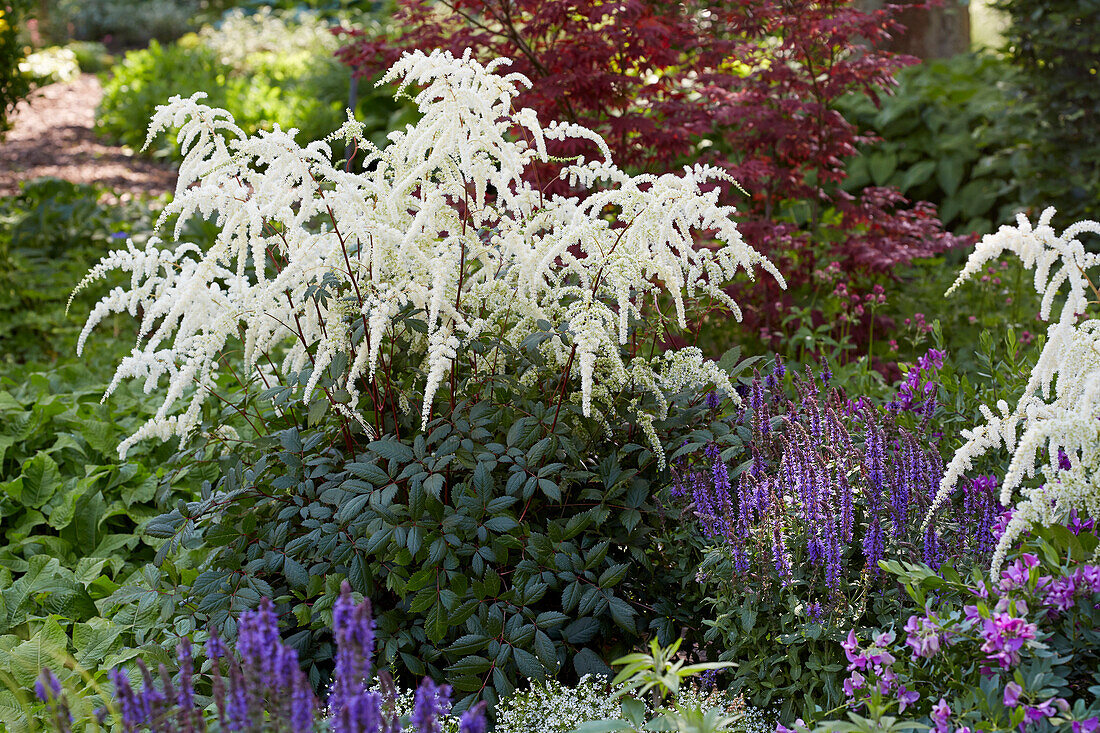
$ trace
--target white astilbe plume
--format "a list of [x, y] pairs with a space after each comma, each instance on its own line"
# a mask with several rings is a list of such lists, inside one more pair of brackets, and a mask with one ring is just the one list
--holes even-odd
[[[782, 283], [780, 272], [743, 241], [713, 183], [726, 174], [705, 166], [686, 167], [682, 175], [630, 176], [615, 167], [603, 139], [577, 124], [540, 124], [532, 110], [512, 107], [525, 77], [495, 73], [507, 60], [481, 65], [467, 54], [458, 60], [445, 51], [405, 54], [383, 80], [421, 88], [414, 98], [422, 117], [418, 123], [392, 133], [381, 150], [362, 137], [363, 126], [351, 119], [328, 139], [345, 139], [366, 154], [360, 167], [334, 163], [327, 141], [297, 144], [294, 130], [244, 135], [227, 112], [203, 106], [200, 94], [158, 108], [149, 135], [177, 125], [184, 155], [176, 195], [163, 216], [179, 215], [176, 238], [192, 215], [215, 220], [219, 234], [210, 248], [151, 241], [143, 252], [132, 245], [111, 253], [87, 275], [80, 288], [116, 269], [130, 273], [129, 287], [113, 290], [95, 306], [81, 335], [80, 349], [94, 326], [109, 314], [126, 311], [141, 319], [139, 345], [120, 365], [114, 379], [143, 378], [147, 393], [168, 385], [156, 416], [120, 445], [120, 454], [142, 437], [186, 437], [198, 424], [202, 404], [214, 387], [216, 358], [239, 341], [248, 372], [274, 379], [274, 365], [304, 400], [327, 384], [321, 371], [336, 370], [343, 399], [324, 394], [344, 417], [358, 413], [363, 395], [394, 394], [375, 382], [393, 360], [391, 345], [400, 335], [418, 366], [422, 421], [428, 422], [436, 392], [453, 382], [452, 369], [473, 340], [490, 336], [516, 347], [545, 323], [569, 325], [539, 347], [552, 366], [566, 369], [567, 396], [597, 418], [625, 387], [654, 397], [657, 413], [641, 416], [653, 443], [652, 421], [668, 411], [664, 391], [711, 384], [737, 399], [726, 375], [694, 349], [654, 359], [627, 356], [624, 348], [658, 303], [671, 302], [680, 328], [686, 326], [689, 302], [703, 297], [740, 310], [722, 287], [738, 272], [761, 266]], [[547, 140], [588, 139], [603, 160], [565, 164], [562, 174], [589, 194], [545, 197], [523, 179], [526, 167], [548, 159]], [[287, 380], [286, 374], [312, 369], [305, 382]], [[401, 387], [393, 397], [407, 410], [407, 396]], [[410, 311], [423, 327], [406, 326]], [[714, 243], [695, 246], [701, 232]]]
[[[1059, 292], [1065, 290], [1065, 301], [1057, 320], [1048, 328], [1048, 337], [1021, 399], [1014, 408], [1000, 400], [996, 413], [983, 405], [981, 409], [986, 423], [962, 434], [966, 440], [948, 464], [930, 515], [949, 497], [960, 477], [971, 469], [973, 459], [1003, 445], [1012, 456], [1002, 484], [1001, 503], [1008, 506], [1017, 492], [1021, 495], [1013, 510], [1013, 516], [994, 553], [992, 573], [998, 574], [1008, 548], [1033, 523], [1050, 524], [1064, 519], [1072, 508], [1100, 517], [1100, 319], [1081, 319], [1089, 306], [1089, 294], [1095, 294], [1089, 275], [1100, 262], [1100, 255], [1087, 251], [1077, 236], [1084, 233], [1100, 234], [1100, 224], [1090, 221], [1077, 222], [1058, 236], [1050, 225], [1055, 209], [1047, 208], [1034, 226], [1021, 214], [1016, 227], [1003, 226], [995, 233], [983, 237], [948, 293], [1006, 251], [1018, 255], [1024, 266], [1034, 271], [1034, 288], [1042, 296], [1040, 316], [1047, 321]], [[1041, 473], [1042, 485], [1028, 486], [1023, 482]]]

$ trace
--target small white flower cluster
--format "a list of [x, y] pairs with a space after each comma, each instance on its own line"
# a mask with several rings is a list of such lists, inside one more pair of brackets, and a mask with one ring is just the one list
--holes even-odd
[[[1100, 255], [1087, 250], [1078, 238], [1083, 233], [1100, 234], [1100, 223], [1085, 220], [1070, 226], [1059, 237], [1050, 225], [1055, 209], [1047, 208], [1034, 226], [1021, 214], [1016, 228], [1005, 226], [981, 240], [948, 294], [987, 263], [1007, 252], [1015, 253], [1026, 267], [1034, 271], [1034, 288], [1042, 296], [1040, 317], [1050, 321], [1051, 311], [1064, 285], [1069, 287], [1058, 320], [1049, 327], [1047, 339], [1021, 399], [1013, 409], [1002, 399], [994, 410], [980, 406], [986, 423], [962, 433], [966, 440], [947, 466], [932, 512], [948, 498], [962, 475], [971, 469], [975, 458], [1003, 445], [1012, 455], [1002, 486], [1001, 503], [1009, 506], [1017, 489], [1022, 497], [1014, 508], [1013, 516], [993, 555], [993, 574], [998, 573], [1008, 547], [1033, 523], [1049, 524], [1064, 519], [1072, 508], [1100, 517], [1100, 319], [1081, 319], [1089, 306], [1089, 295], [1097, 293], [1088, 275], [1100, 264]], [[1042, 473], [1043, 485], [1023, 486], [1024, 481]]]
[[568, 733], [585, 722], [621, 717], [619, 698], [610, 687], [608, 680], [604, 676], [588, 674], [582, 677], [575, 686], [568, 686], [554, 680], [541, 683], [533, 682], [530, 688], [517, 691], [499, 703], [495, 709], [496, 719], [495, 733]]
[[[382, 81], [423, 87], [414, 99], [423, 118], [415, 125], [392, 133], [384, 150], [361, 138], [362, 127], [352, 119], [331, 138], [343, 137], [367, 153], [360, 171], [335, 162], [326, 140], [299, 146], [293, 130], [244, 135], [227, 112], [202, 105], [200, 94], [158, 108], [148, 135], [177, 126], [183, 155], [176, 195], [162, 216], [179, 215], [175, 237], [193, 215], [216, 219], [220, 233], [206, 251], [188, 243], [169, 248], [157, 241], [112, 252], [88, 274], [77, 290], [115, 269], [130, 273], [129, 288], [117, 287], [93, 308], [77, 348], [105, 315], [126, 311], [141, 319], [139, 346], [119, 365], [111, 390], [124, 378], [143, 379], [148, 393], [169, 382], [157, 415], [120, 445], [120, 455], [141, 438], [187, 436], [198, 424], [201, 405], [213, 387], [217, 356], [238, 338], [250, 369], [258, 369], [263, 357], [280, 361], [282, 372], [313, 370], [300, 396], [307, 399], [331, 364], [346, 363], [339, 386], [347, 390], [346, 411], [357, 410], [364, 380], [372, 381], [399, 326], [422, 364], [421, 419], [428, 421], [434, 397], [466, 346], [489, 332], [516, 346], [546, 323], [567, 325], [567, 337], [556, 333], [539, 346], [547, 361], [581, 383], [576, 397], [590, 415], [624, 390], [651, 394], [661, 407], [641, 422], [664, 416], [664, 390], [715, 386], [737, 400], [725, 374], [693, 348], [656, 359], [626, 355], [626, 346], [646, 317], [646, 304], [671, 303], [679, 328], [687, 328], [688, 300], [704, 297], [740, 311], [722, 287], [739, 271], [762, 267], [783, 283], [777, 268], [744, 242], [712, 182], [726, 174], [705, 166], [686, 167], [682, 175], [628, 175], [613, 165], [605, 141], [587, 128], [558, 122], [542, 127], [532, 110], [511, 107], [525, 77], [495, 73], [506, 58], [483, 66], [467, 54], [461, 59], [439, 52], [405, 54]], [[569, 163], [561, 174], [590, 191], [585, 197], [544, 195], [523, 178], [529, 164], [549, 160], [546, 140], [590, 140], [604, 159]], [[398, 325], [397, 317], [411, 308], [424, 321], [426, 333]], [[696, 247], [700, 231], [715, 243]], [[195, 387], [183, 412], [175, 406]], [[330, 297], [315, 297], [322, 285]]]
[[70, 49], [58, 47], [49, 47], [28, 55], [19, 64], [19, 71], [31, 77], [39, 84], [47, 84], [71, 81], [80, 76], [80, 70], [75, 52]]
[[256, 54], [276, 54], [284, 58], [296, 54], [331, 55], [341, 46], [340, 39], [330, 31], [333, 26], [310, 12], [279, 13], [266, 6], [253, 13], [246, 13], [238, 8], [227, 13], [218, 24], [203, 27], [197, 35], [201, 43], [215, 52], [223, 63], [236, 67], [244, 66]]

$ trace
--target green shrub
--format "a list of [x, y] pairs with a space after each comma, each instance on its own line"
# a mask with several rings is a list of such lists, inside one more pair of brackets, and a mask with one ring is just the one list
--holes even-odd
[[1010, 221], [1023, 206], [1026, 187], [1026, 120], [1015, 91], [1018, 76], [1012, 66], [992, 55], [975, 54], [927, 62], [904, 69], [897, 74], [899, 84], [893, 95], [881, 97], [878, 108], [865, 95], [844, 98], [841, 112], [861, 129], [868, 130], [882, 139], [862, 149], [861, 154], [850, 161], [845, 188], [856, 192], [869, 185], [894, 186], [910, 199], [933, 202], [943, 223], [958, 233], [989, 233], [995, 222]]
[[113, 65], [115, 59], [108, 51], [105, 45], [99, 42], [91, 41], [75, 41], [64, 46], [75, 54], [77, 63], [81, 71], [85, 73], [97, 73], [105, 71]]
[[147, 45], [152, 40], [163, 42], [175, 40], [194, 27], [194, 19], [202, 4], [201, 0], [59, 0], [50, 4], [49, 12], [44, 30], [55, 42], [63, 43], [71, 39], [109, 43], [116, 47], [138, 47]]
[[1038, 208], [1055, 205], [1061, 217], [1071, 220], [1100, 217], [1100, 35], [1095, 31], [1100, 25], [1100, 4], [1092, 0], [1001, 0], [995, 6], [1009, 14], [1010, 22], [1005, 32], [1008, 45], [1008, 57], [1022, 72], [1024, 99], [1034, 105], [1026, 128], [1032, 144], [1030, 181], [1038, 181], [1041, 191], [1030, 200]]
[[190, 497], [202, 467], [173, 471], [167, 466], [171, 451], [168, 445], [148, 446], [119, 461], [116, 448], [120, 436], [151, 409], [147, 398], [137, 389], [127, 389], [114, 410], [99, 403], [105, 384], [82, 364], [71, 364], [46, 372], [9, 369], [0, 380], [0, 728], [18, 733], [44, 712], [28, 698], [41, 666], [48, 666], [67, 684], [77, 720], [91, 721], [110, 668], [141, 653], [163, 658], [159, 645], [133, 632], [160, 611], [155, 606], [131, 606], [118, 614], [104, 615], [96, 605], [120, 588], [152, 558], [159, 541], [143, 533], [142, 526], [159, 513], [158, 506], [180, 497]]
[[13, 0], [0, 4], [0, 140], [11, 127], [9, 117], [15, 106], [30, 90], [30, 81], [19, 67], [24, 55], [24, 47], [19, 35], [23, 0]]
[[[204, 618], [220, 627], [263, 594], [292, 601], [300, 629], [292, 637], [320, 680], [329, 654], [322, 611], [331, 607], [341, 577], [374, 601], [382, 658], [412, 674], [446, 678], [467, 704], [481, 696], [504, 698], [525, 681], [608, 671], [604, 662], [640, 643], [648, 627], [667, 640], [689, 631], [699, 599], [693, 562], [676, 563], [681, 550], [663, 541], [666, 518], [653, 496], [661, 479], [653, 455], [626, 430], [607, 435], [600, 424], [582, 417], [579, 406], [545, 400], [558, 386], [557, 374], [525, 387], [503, 376], [481, 402], [461, 403], [420, 432], [418, 415], [401, 427], [407, 438], [375, 440], [354, 456], [330, 446], [334, 435], [306, 426], [310, 418], [299, 414], [302, 428], [288, 427], [252, 444], [253, 457], [230, 466], [199, 503], [191, 503], [153, 521], [145, 530], [167, 540], [157, 562], [178, 547], [200, 548], [203, 571], [177, 590], [177, 606], [194, 605], [200, 627]], [[678, 422], [703, 419], [701, 409], [684, 407], [669, 428], [677, 435]], [[147, 588], [150, 598], [176, 582], [165, 575], [162, 586]], [[276, 395], [290, 419], [292, 406]]]
[[[326, 26], [310, 16], [295, 22], [266, 12], [253, 16], [230, 14], [219, 29], [209, 28], [167, 46], [154, 42], [146, 49], [128, 52], [104, 87], [104, 95], [97, 113], [96, 129], [112, 139], [139, 150], [145, 143], [145, 129], [157, 106], [176, 94], [186, 97], [200, 91], [208, 93], [207, 104], [227, 109], [240, 127], [250, 133], [278, 125], [299, 130], [299, 139], [319, 139], [334, 131], [346, 119], [350, 74], [332, 57], [333, 39]], [[385, 93], [372, 91], [361, 98], [356, 109], [376, 144], [385, 143], [384, 131], [399, 125], [410, 113]], [[175, 157], [180, 152], [173, 135], [159, 138], [149, 150], [155, 158]]]

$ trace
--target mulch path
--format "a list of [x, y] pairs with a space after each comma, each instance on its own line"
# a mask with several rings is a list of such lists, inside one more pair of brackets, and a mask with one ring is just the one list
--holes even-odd
[[85, 73], [77, 80], [43, 87], [17, 106], [13, 117], [14, 127], [0, 143], [0, 197], [16, 193], [20, 182], [44, 176], [58, 177], [76, 183], [95, 184], [112, 189], [125, 198], [139, 194], [157, 195], [174, 190], [177, 175], [175, 169], [143, 159], [130, 149], [106, 144], [93, 133], [94, 113], [103, 93], [98, 78]]

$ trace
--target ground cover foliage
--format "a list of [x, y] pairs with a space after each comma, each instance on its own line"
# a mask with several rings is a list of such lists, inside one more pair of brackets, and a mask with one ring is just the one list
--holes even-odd
[[[1098, 730], [1096, 651], [1097, 582], [1090, 337], [1090, 226], [1035, 216], [982, 241], [951, 301], [942, 300], [969, 251], [925, 243], [877, 271], [851, 254], [878, 235], [829, 211], [884, 184], [936, 205], [955, 234], [988, 233], [1057, 188], [1026, 174], [1055, 142], [1026, 133], [1031, 107], [1013, 101], [1020, 81], [998, 59], [969, 57], [911, 68], [877, 110], [846, 84], [860, 78], [886, 84], [895, 62], [871, 55], [861, 71], [836, 66], [837, 86], [793, 97], [844, 113], [812, 129], [837, 145], [838, 163], [799, 158], [783, 141], [746, 140], [729, 120], [694, 126], [706, 97], [680, 96], [674, 80], [710, 51], [672, 42], [691, 25], [674, 9], [635, 3], [631, 54], [577, 61], [552, 28], [601, 33], [592, 15], [554, 16], [555, 3], [515, 7], [514, 34], [495, 36], [490, 3], [461, 4], [466, 20], [404, 4], [405, 33], [473, 40], [483, 52], [529, 43], [530, 92], [503, 68], [485, 78], [475, 61], [421, 56], [402, 67], [414, 82], [408, 98], [377, 107], [364, 84], [366, 127], [348, 122], [326, 148], [301, 146], [336, 129], [343, 86], [303, 105], [329, 42], [319, 18], [340, 19], [348, 3], [317, 4], [320, 14], [230, 14], [181, 42], [138, 52], [120, 66], [103, 115], [138, 147], [153, 106], [175, 91], [158, 78], [173, 66], [204, 80], [261, 68], [272, 86], [240, 87], [212, 101], [232, 107], [234, 122], [193, 99], [159, 115], [161, 156], [191, 151], [165, 224], [150, 238], [166, 202], [109, 203], [103, 192], [58, 181], [37, 181], [0, 205], [0, 566], [0, 720], [9, 730], [458, 730], [462, 731], [763, 730]], [[745, 61], [710, 80], [780, 132], [810, 123], [775, 100], [774, 85], [811, 83], [779, 60], [838, 58], [867, 19], [837, 4], [810, 18], [788, 7], [767, 30], [735, 21], [742, 8], [710, 18]], [[710, 285], [762, 263], [739, 241], [767, 241], [791, 294], [766, 318], [753, 308], [771, 274], [730, 288], [752, 325], [741, 329], [713, 305]], [[710, 155], [742, 176], [750, 200], [699, 168], [680, 178], [636, 178]], [[737, 253], [715, 269], [713, 202], [734, 202], [722, 240]], [[607, 133], [608, 153], [578, 128], [547, 128], [567, 99], [575, 117]], [[587, 84], [622, 85], [605, 111], [584, 107], [598, 96], [549, 93]], [[689, 199], [673, 232], [634, 222]], [[843, 30], [819, 47], [789, 44], [828, 21]], [[367, 35], [356, 64], [409, 40]], [[542, 311], [517, 321], [502, 301], [517, 291]], [[882, 236], [940, 236], [919, 217]], [[72, 286], [111, 249], [96, 279], [67, 306]], [[561, 301], [529, 284], [560, 269]], [[587, 186], [598, 206], [552, 209]], [[652, 157], [662, 134], [682, 146], [672, 160]], [[573, 167], [574, 181], [555, 190], [545, 172]], [[623, 168], [560, 157], [583, 149], [587, 158], [620, 158]], [[296, 138], [251, 132], [314, 123]], [[574, 239], [569, 228], [586, 215], [598, 223]], [[98, 325], [85, 340], [79, 326], [91, 309]], [[230, 302], [231, 322], [202, 321]], [[535, 269], [520, 246], [546, 248]], [[752, 168], [764, 149], [789, 153]], [[964, 141], [956, 107], [977, 131]], [[684, 284], [682, 321], [670, 283]], [[1035, 317], [1061, 311], [1050, 332]], [[635, 104], [651, 92], [654, 118]], [[273, 62], [272, 47], [300, 49]], [[260, 328], [249, 312], [277, 315]], [[534, 99], [538, 123], [519, 110]]]

